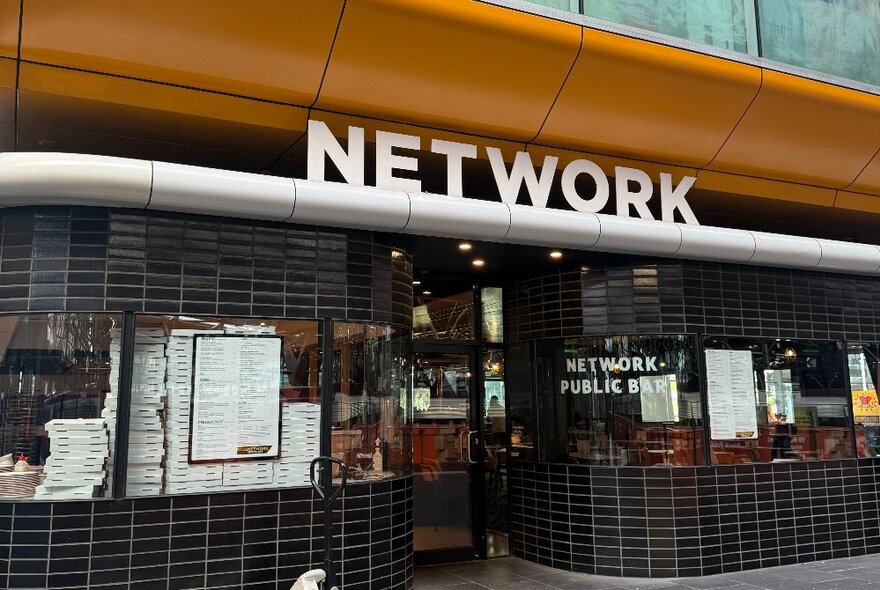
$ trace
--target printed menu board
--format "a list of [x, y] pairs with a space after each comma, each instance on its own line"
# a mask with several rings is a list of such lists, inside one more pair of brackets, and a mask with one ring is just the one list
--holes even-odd
[[277, 336], [198, 335], [195, 339], [190, 460], [194, 462], [240, 459], [274, 458], [279, 456], [279, 406], [282, 338]]
[[729, 440], [756, 439], [758, 435], [752, 356], [751, 351], [715, 350], [705, 350], [707, 377], [707, 391], [711, 438], [715, 440]]

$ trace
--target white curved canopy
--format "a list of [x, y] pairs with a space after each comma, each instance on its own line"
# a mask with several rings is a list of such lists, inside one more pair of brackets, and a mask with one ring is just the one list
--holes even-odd
[[726, 228], [699, 226], [552, 209], [327, 182], [318, 182], [159, 162], [80, 154], [48, 153], [0, 153], [0, 205], [6, 207], [48, 205], [86, 205], [181, 212], [378, 231], [594, 251], [681, 258], [868, 275], [880, 275], [880, 246]]

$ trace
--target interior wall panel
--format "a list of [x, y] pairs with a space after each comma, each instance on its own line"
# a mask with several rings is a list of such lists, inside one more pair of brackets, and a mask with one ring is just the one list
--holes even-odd
[[189, 0], [182, 2], [171, 0], [130, 1], [108, 0], [25, 0], [22, 43], [22, 59], [146, 79], [295, 104], [309, 105], [315, 100], [344, 0], [261, 0], [257, 3], [226, 0]]

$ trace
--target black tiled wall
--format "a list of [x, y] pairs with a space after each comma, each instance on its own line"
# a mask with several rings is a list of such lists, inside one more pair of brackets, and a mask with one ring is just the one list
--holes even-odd
[[[323, 505], [311, 488], [229, 494], [162, 497], [117, 501], [0, 503], [0, 588], [43, 588], [73, 590], [180, 590], [184, 589], [261, 590], [288, 590], [299, 575], [314, 567], [324, 567]], [[412, 478], [408, 477], [376, 483], [350, 485], [336, 502], [334, 517], [335, 561], [341, 568], [340, 586], [348, 590], [408, 590], [412, 588]]]
[[[627, 575], [648, 577], [693, 576], [880, 552], [880, 529], [877, 497], [880, 460], [854, 460], [682, 468], [618, 468], [530, 463], [511, 464], [510, 491], [512, 544], [515, 555], [557, 568], [616, 576]], [[522, 277], [505, 287], [506, 332], [510, 342], [574, 336], [677, 333], [784, 338], [827, 339], [874, 342], [880, 339], [880, 279], [825, 273], [688, 261], [653, 260], [608, 255], [603, 263], [537, 277]]]
[[[370, 233], [164, 213], [79, 207], [10, 208], [0, 212], [0, 313], [59, 311], [141, 311], [150, 313], [333, 319], [412, 325], [411, 258], [383, 243], [381, 236]], [[255, 493], [167, 497], [118, 501], [0, 503], [0, 588], [102, 588], [106, 590], [171, 590], [201, 588], [288, 590], [297, 576], [323, 562], [322, 511], [310, 488]], [[400, 590], [412, 588], [412, 479], [405, 479], [351, 486], [338, 502], [336, 563], [343, 564], [342, 586], [349, 590]]]
[[700, 333], [712, 335], [872, 341], [880, 340], [880, 279], [837, 274], [705, 262], [656, 260], [608, 256], [603, 264], [592, 264], [586, 273], [575, 269], [537, 277], [520, 278], [505, 288], [506, 329], [512, 342], [583, 335]]
[[394, 254], [378, 234], [190, 215], [83, 207], [10, 208], [0, 212], [2, 239], [0, 246], [0, 312], [47, 311], [141, 311], [145, 312], [300, 318], [330, 318], [412, 325], [411, 261], [405, 253]]
[[664, 577], [705, 575], [880, 552], [880, 526], [877, 495], [880, 459], [681, 468], [618, 468], [547, 464], [513, 464], [510, 471], [511, 538], [514, 555], [560, 569], [616, 576]]

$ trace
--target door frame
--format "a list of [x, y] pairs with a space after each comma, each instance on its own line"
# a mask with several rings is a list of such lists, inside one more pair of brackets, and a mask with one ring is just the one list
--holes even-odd
[[[414, 561], [416, 565], [426, 565], [487, 558], [485, 507], [485, 463], [481, 459], [470, 465], [470, 487], [472, 548], [440, 549], [414, 552]], [[484, 395], [481, 368], [480, 347], [475, 343], [467, 343], [431, 340], [413, 340], [412, 345], [412, 354], [414, 359], [417, 354], [449, 354], [468, 355], [471, 375], [468, 421], [472, 432], [476, 429], [478, 439], [477, 448], [480, 458], [485, 452], [482, 423]]]

